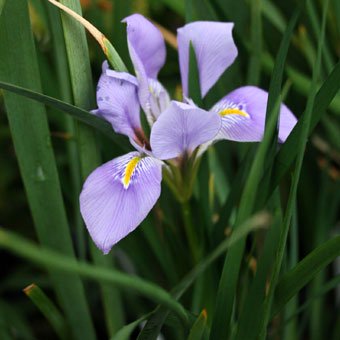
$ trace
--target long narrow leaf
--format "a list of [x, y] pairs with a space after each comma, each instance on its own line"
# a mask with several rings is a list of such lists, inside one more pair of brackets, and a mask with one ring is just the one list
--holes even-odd
[[[269, 150], [275, 141], [274, 134], [278, 117], [280, 92], [285, 59], [287, 54], [291, 37], [301, 9], [298, 9], [293, 16], [282, 41], [273, 73], [270, 88], [267, 107], [266, 122], [266, 128], [264, 138], [260, 145], [253, 163], [243, 192], [239, 210], [237, 215], [236, 226], [244, 221], [251, 213], [255, 205], [257, 191], [263, 172], [264, 163], [266, 158], [269, 154]], [[230, 330], [230, 325], [232, 312], [241, 263], [245, 245], [245, 239], [243, 239], [230, 250], [226, 256], [222, 273], [220, 279], [216, 305], [213, 322], [211, 328], [210, 339], [217, 339], [227, 337]]]
[[122, 289], [127, 289], [138, 293], [149, 298], [155, 302], [163, 304], [176, 313], [185, 324], [187, 321], [187, 315], [181, 304], [176, 301], [168, 292], [154, 284], [138, 277], [126, 274], [114, 269], [109, 269], [85, 263], [86, 262], [78, 262], [74, 259], [51, 250], [42, 248], [11, 232], [0, 229], [0, 247], [7, 250], [44, 268], [52, 268], [64, 272], [76, 273], [84, 277], [100, 282], [115, 284]]
[[27, 286], [23, 291], [30, 299], [40, 310], [45, 317], [49, 322], [57, 334], [60, 339], [67, 339], [67, 327], [66, 321], [63, 317], [60, 312], [54, 304], [40, 288], [36, 284], [32, 284]]
[[[92, 77], [89, 60], [89, 53], [84, 28], [72, 18], [68, 17], [63, 12], [62, 17], [62, 22], [64, 30], [65, 42], [70, 72], [73, 95], [75, 105], [87, 109], [93, 107], [94, 103], [94, 94], [92, 82]], [[83, 180], [98, 166], [100, 165], [101, 161], [94, 129], [86, 125], [79, 123], [77, 127], [77, 143], [79, 155], [81, 171], [81, 176]], [[110, 336], [114, 334], [116, 330], [120, 328], [122, 324], [122, 314], [120, 296], [114, 287], [103, 284], [100, 286], [107, 327]], [[110, 62], [116, 69], [126, 70], [125, 66], [116, 51], [106, 38], [97, 30], [96, 34], [99, 35], [100, 43], [102, 42], [102, 47]], [[79, 0], [64, 0], [61, 2], [73, 10], [72, 14], [82, 25], [88, 28], [90, 26], [90, 32], [97, 29], [81, 17], [81, 10]], [[109, 267], [113, 265], [109, 257], [104, 257], [91, 243], [91, 251], [94, 262], [98, 265]], [[59, 6], [55, 1], [48, 0]]]
[[285, 304], [319, 272], [335, 259], [336, 257], [340, 256], [340, 236], [338, 236], [329, 240], [315, 249], [293, 268], [289, 272], [285, 273], [278, 283], [275, 292], [273, 308], [271, 314], [274, 316], [281, 311]]
[[[74, 253], [63, 202], [55, 160], [51, 145], [50, 134], [44, 106], [13, 94], [5, 92], [4, 96], [10, 127], [22, 177], [25, 187], [37, 234], [40, 241], [43, 245], [68, 255], [72, 260]], [[0, 20], [0, 45], [7, 48], [0, 48], [0, 79], [9, 82], [32, 88], [35, 91], [41, 91], [40, 77], [26, 1], [20, 0], [18, 1], [6, 1]], [[78, 275], [74, 273], [63, 273], [50, 271], [50, 276], [60, 302], [65, 313], [75, 339], [91, 340], [95, 337], [82, 283]], [[83, 325], [80, 329], [79, 324]]]
[[[247, 235], [250, 231], [265, 227], [270, 223], [270, 218], [267, 213], [258, 213], [258, 214], [247, 220], [237, 229], [233, 232], [232, 236], [219, 244], [214, 251], [207, 256], [199, 263], [172, 289], [171, 294], [178, 300], [188, 289], [193, 283], [207, 268], [230, 248]], [[156, 339], [158, 334], [169, 312], [168, 308], [162, 306], [158, 306], [138, 337], [138, 340], [149, 340]]]
[[321, 58], [325, 31], [326, 19], [326, 15], [328, 8], [329, 0], [326, 0], [323, 11], [323, 20], [322, 27], [319, 38], [319, 43], [316, 63], [311, 84], [311, 88], [306, 107], [306, 120], [298, 140], [297, 148], [298, 152], [296, 165], [294, 171], [291, 187], [288, 199], [287, 208], [284, 217], [275, 259], [274, 264], [273, 271], [271, 275], [269, 291], [264, 302], [264, 311], [262, 319], [262, 327], [259, 338], [265, 340], [267, 332], [267, 325], [270, 315], [270, 313], [273, 297], [281, 268], [285, 250], [287, 238], [291, 221], [293, 214], [293, 210], [296, 203], [296, 198], [298, 185], [308, 136], [312, 119], [312, 114], [317, 92], [317, 81], [319, 77], [321, 62]]
[[131, 148], [128, 143], [127, 139], [120, 135], [115, 134], [110, 124], [106, 121], [97, 117], [97, 116], [90, 114], [88, 111], [76, 106], [67, 103], [60, 100], [23, 87], [12, 84], [4, 81], [0, 81], [0, 88], [34, 100], [52, 107], [58, 110], [60, 110], [70, 115], [77, 120], [90, 126], [103, 133], [104, 134], [122, 148], [128, 150]]

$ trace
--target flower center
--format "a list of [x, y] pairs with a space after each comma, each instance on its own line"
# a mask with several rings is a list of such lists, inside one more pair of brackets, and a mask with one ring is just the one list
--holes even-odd
[[226, 108], [228, 109], [221, 110], [219, 113], [222, 117], [228, 115], [235, 114], [240, 115], [245, 117], [249, 117], [249, 116], [246, 112], [236, 108]]
[[124, 176], [122, 180], [125, 190], [126, 189], [128, 188], [131, 180], [131, 178], [135, 170], [137, 165], [141, 159], [141, 157], [133, 157], [128, 163], [126, 167]]

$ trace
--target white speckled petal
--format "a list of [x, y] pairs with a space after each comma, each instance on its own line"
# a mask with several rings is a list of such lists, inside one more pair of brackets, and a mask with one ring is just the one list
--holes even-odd
[[[225, 139], [243, 142], [252, 142], [261, 141], [264, 133], [266, 109], [268, 98], [268, 93], [260, 88], [253, 86], [245, 86], [234, 90], [214, 105], [211, 111], [220, 114], [224, 111], [230, 113], [222, 116], [222, 127], [215, 139]], [[279, 123], [279, 141], [284, 142], [297, 122], [297, 119], [285, 104], [281, 104]]]
[[85, 182], [80, 197], [80, 209], [87, 228], [95, 244], [106, 254], [109, 252], [113, 245], [117, 243], [135, 229], [145, 218], [160, 196], [162, 172], [162, 165], [160, 161], [152, 157], [144, 156], [138, 152], [130, 152], [130, 153], [112, 160], [99, 167], [91, 173]]

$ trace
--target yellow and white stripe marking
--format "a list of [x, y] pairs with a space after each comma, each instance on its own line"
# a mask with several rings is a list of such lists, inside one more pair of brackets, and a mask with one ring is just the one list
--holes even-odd
[[129, 186], [131, 179], [132, 176], [138, 164], [141, 159], [141, 157], [134, 157], [128, 162], [126, 167], [125, 169], [125, 173], [123, 178], [122, 181], [123, 185], [126, 190]]
[[235, 108], [229, 108], [222, 110], [219, 112], [220, 116], [224, 117], [225, 116], [235, 114], [243, 116], [248, 118], [249, 116], [246, 112]]

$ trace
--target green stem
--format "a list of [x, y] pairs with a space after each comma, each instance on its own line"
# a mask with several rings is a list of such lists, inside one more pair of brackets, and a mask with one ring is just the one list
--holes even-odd
[[194, 229], [193, 223], [192, 222], [192, 218], [190, 206], [190, 202], [188, 201], [183, 201], [181, 204], [183, 219], [186, 234], [191, 252], [194, 262], [195, 263], [199, 262], [200, 256], [200, 252], [197, 234]]

